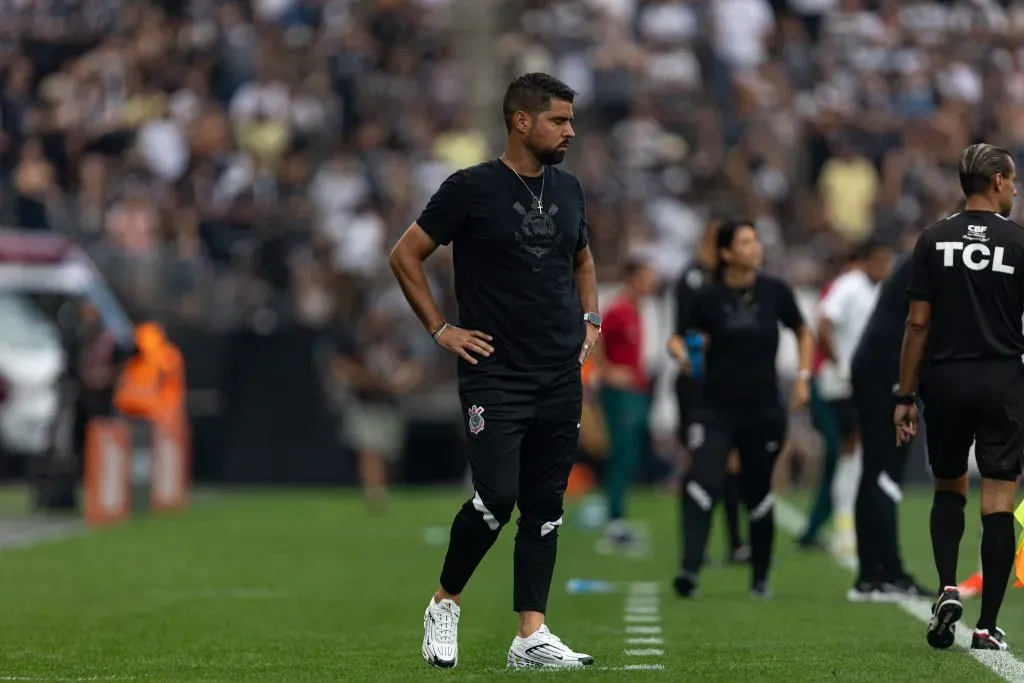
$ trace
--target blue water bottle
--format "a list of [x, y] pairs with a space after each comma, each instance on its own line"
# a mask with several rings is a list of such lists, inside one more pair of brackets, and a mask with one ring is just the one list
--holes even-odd
[[615, 584], [603, 581], [574, 578], [567, 581], [566, 586], [566, 591], [570, 594], [609, 593], [615, 592], [616, 588]]
[[704, 344], [702, 335], [699, 332], [691, 331], [684, 334], [684, 340], [692, 365], [692, 377], [699, 378], [702, 376], [704, 367]]

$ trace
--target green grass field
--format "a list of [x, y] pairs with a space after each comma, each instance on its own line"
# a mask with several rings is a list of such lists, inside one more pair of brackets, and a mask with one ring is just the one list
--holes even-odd
[[[463, 497], [459, 491], [399, 492], [387, 517], [370, 518], [357, 495], [347, 492], [260, 493], [228, 494], [201, 502], [182, 515], [147, 519], [65, 540], [0, 552], [0, 680], [317, 681], [493, 680], [532, 672], [507, 672], [503, 665], [516, 622], [511, 607], [511, 557], [513, 528], [507, 528], [464, 594], [459, 668], [433, 671], [421, 660], [422, 612], [435, 586], [445, 547], [424, 535], [427, 527], [448, 525]], [[680, 602], [669, 589], [678, 554], [676, 503], [669, 495], [648, 493], [634, 497], [631, 512], [651, 530], [653, 554], [643, 558], [607, 557], [594, 552], [595, 533], [577, 528], [575, 509], [566, 510], [548, 623], [569, 645], [596, 656], [595, 668], [546, 674], [593, 680], [708, 681], [998, 681], [996, 675], [964, 650], [931, 651], [924, 642], [924, 625], [893, 604], [848, 604], [843, 597], [853, 578], [827, 555], [796, 553], [791, 538], [780, 530], [772, 602], [753, 601], [747, 596], [748, 574], [744, 568], [707, 568], [699, 601]], [[903, 535], [906, 559], [921, 581], [934, 582], [927, 526], [928, 495], [910, 493], [904, 502]], [[630, 582], [658, 582], [660, 600], [646, 621], [625, 623], [624, 613]], [[1024, 590], [1011, 589], [1000, 619], [1011, 640], [1024, 637]], [[620, 593], [569, 595], [564, 584], [572, 577], [622, 582]], [[976, 520], [972, 519], [965, 536], [962, 572], [974, 569], [977, 559]], [[626, 625], [662, 628], [648, 636], [626, 633]], [[634, 665], [662, 666], [661, 670], [615, 670]], [[965, 622], [974, 623], [977, 600], [970, 603]], [[633, 645], [626, 638], [648, 638]]]

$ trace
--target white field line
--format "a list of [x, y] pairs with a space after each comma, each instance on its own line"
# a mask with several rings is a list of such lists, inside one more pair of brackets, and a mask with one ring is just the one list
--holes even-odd
[[[659, 584], [655, 582], [638, 582], [629, 584], [624, 608], [625, 640], [626, 645], [660, 645], [665, 642], [661, 636]], [[664, 656], [664, 649], [649, 647], [643, 648], [629, 647], [623, 650], [626, 657], [636, 657], [656, 660]], [[625, 671], [664, 670], [664, 665], [655, 661], [655, 663], [629, 664], [621, 669]], [[637, 626], [635, 622], [643, 622], [659, 625]], [[639, 633], [645, 634], [639, 637]]]
[[[1014, 683], [1024, 683], [1024, 663], [1008, 651], [971, 650], [972, 629], [961, 625], [956, 630], [956, 643], [972, 656], [1002, 679]], [[803, 513], [786, 501], [776, 499], [775, 508], [775, 520], [780, 527], [792, 535], [797, 535], [803, 532], [807, 520]], [[925, 623], [930, 620], [931, 610], [928, 601], [907, 599], [890, 604], [898, 605], [903, 611]], [[837, 564], [854, 573], [858, 570], [856, 560], [832, 555]]]

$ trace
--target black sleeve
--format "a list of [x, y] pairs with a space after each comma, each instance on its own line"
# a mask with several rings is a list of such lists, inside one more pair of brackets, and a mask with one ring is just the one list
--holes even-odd
[[458, 171], [447, 178], [433, 195], [420, 215], [416, 222], [435, 242], [441, 245], [448, 245], [461, 232], [465, 224], [471, 202], [471, 187], [464, 171]]
[[589, 243], [588, 226], [586, 210], [586, 199], [584, 190], [580, 182], [579, 193], [580, 191], [580, 216], [581, 216], [578, 236], [576, 244], [575, 251], [578, 252], [586, 248]]
[[[683, 331], [696, 330], [710, 334], [709, 324], [710, 320], [709, 311], [711, 305], [710, 294], [711, 289], [706, 287], [694, 293], [691, 303], [685, 312], [684, 316], [677, 321], [677, 328]], [[682, 321], [680, 325], [678, 321]]]
[[910, 300], [931, 301], [932, 295], [929, 276], [929, 241], [924, 233], [919, 238], [914, 250], [912, 258], [909, 284], [906, 290]]
[[789, 285], [781, 280], [777, 282], [777, 290], [779, 293], [779, 318], [783, 325], [796, 332], [805, 322], [804, 318], [798, 307], [794, 294]]

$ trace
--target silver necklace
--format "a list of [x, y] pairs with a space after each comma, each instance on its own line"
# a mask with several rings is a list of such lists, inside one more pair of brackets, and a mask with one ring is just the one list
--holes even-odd
[[539, 196], [533, 193], [522, 177], [509, 163], [505, 158], [504, 153], [499, 157], [502, 161], [517, 177], [527, 190], [533, 199], [533, 204], [534, 209], [543, 214], [542, 200], [546, 179], [546, 173], [542, 172], [542, 182]]

